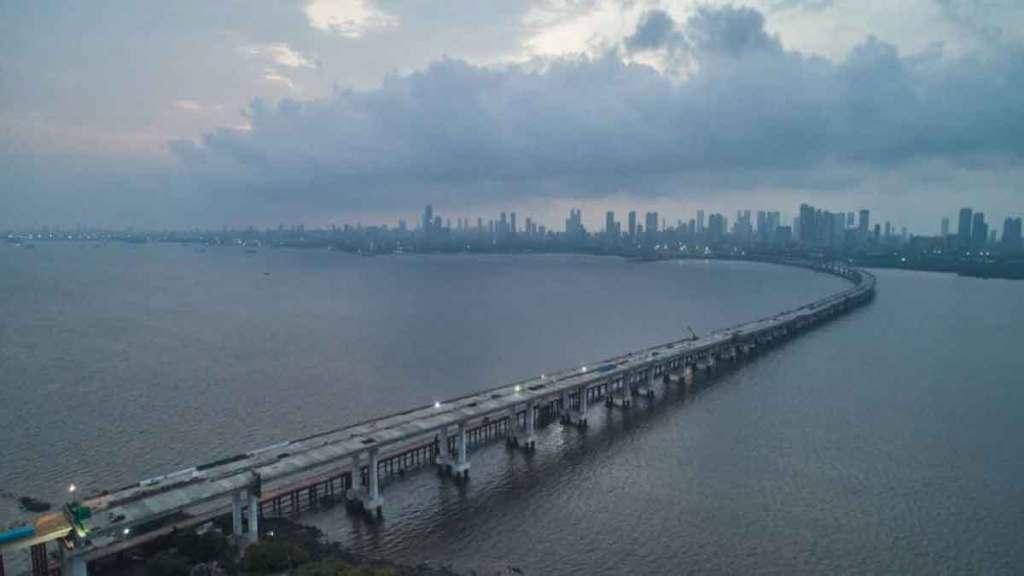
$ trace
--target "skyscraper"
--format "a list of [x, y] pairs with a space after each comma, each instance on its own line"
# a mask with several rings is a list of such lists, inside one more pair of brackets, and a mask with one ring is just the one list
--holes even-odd
[[606, 211], [605, 234], [610, 238], [617, 236], [616, 229], [615, 217], [613, 211]]
[[972, 209], [968, 208], [963, 208], [959, 211], [958, 232], [958, 243], [961, 248], [966, 248], [970, 246], [970, 244], [972, 233]]
[[816, 212], [814, 207], [808, 204], [801, 204], [799, 210], [799, 240], [801, 244], [812, 245], [816, 243], [818, 234], [817, 225]]
[[714, 213], [709, 216], [708, 223], [708, 236], [710, 242], [717, 242], [722, 240], [726, 229], [726, 222], [725, 218], [722, 214]]
[[636, 211], [630, 211], [628, 214], [628, 230], [629, 236], [631, 240], [635, 240], [637, 233], [637, 215]]
[[425, 235], [429, 235], [431, 230], [434, 218], [433, 215], [433, 209], [432, 205], [427, 204], [425, 207], [422, 218], [422, 230]]
[[581, 209], [571, 209], [569, 217], [565, 222], [565, 229], [566, 235], [575, 239], [581, 239], [585, 234], [585, 230], [582, 224]]
[[971, 224], [971, 246], [975, 248], [982, 248], [988, 243], [988, 226], [984, 219], [984, 214], [981, 212], [975, 212], [973, 216]]
[[647, 244], [654, 244], [658, 230], [658, 212], [647, 212], [645, 215], [645, 236]]
[[1022, 246], [1022, 218], [1018, 217], [1017, 218], [1007, 217], [1004, 222], [1001, 242], [1004, 248], [1010, 250], [1021, 250]]
[[697, 233], [703, 233], [705, 230], [705, 216], [703, 210], [698, 210], [696, 219]]

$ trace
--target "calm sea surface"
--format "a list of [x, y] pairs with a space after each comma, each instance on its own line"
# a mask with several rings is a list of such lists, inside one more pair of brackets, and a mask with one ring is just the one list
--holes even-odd
[[[385, 487], [386, 521], [370, 526], [336, 509], [304, 517], [354, 549], [411, 562], [430, 561], [488, 574], [514, 566], [529, 574], [612, 574], [1019, 573], [1024, 563], [1024, 358], [1021, 342], [1024, 283], [882, 270], [876, 302], [721, 375], [711, 387], [687, 399], [670, 387], [630, 412], [594, 407], [588, 431], [545, 427], [535, 455], [509, 452], [500, 444], [472, 453], [472, 481], [460, 488], [427, 470]], [[321, 251], [265, 250], [254, 255], [229, 247], [43, 245], [31, 250], [0, 245], [0, 502], [0, 527], [19, 516], [13, 496], [27, 494], [59, 502], [69, 481], [92, 492], [294, 437], [685, 336], [689, 325], [699, 334], [782, 310], [844, 288], [844, 281], [811, 272], [751, 263], [706, 262], [630, 263], [618, 259], [571, 256], [411, 256], [366, 258]]]

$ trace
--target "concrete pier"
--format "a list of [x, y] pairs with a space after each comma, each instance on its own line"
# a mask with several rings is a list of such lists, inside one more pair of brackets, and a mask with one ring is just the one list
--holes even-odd
[[382, 515], [383, 499], [380, 491], [379, 476], [379, 449], [373, 448], [368, 451], [369, 458], [368, 467], [368, 482], [366, 498], [363, 503], [365, 510], [371, 514]]
[[442, 426], [437, 433], [437, 449], [434, 458], [434, 462], [442, 472], [447, 472], [449, 467], [451, 464], [448, 454], [448, 429], [446, 426]]
[[507, 417], [508, 423], [506, 443], [509, 447], [517, 447], [519, 444], [519, 430], [516, 406], [512, 405], [508, 410]]
[[[61, 556], [61, 576], [87, 576], [88, 572], [88, 566], [86, 561], [82, 558], [62, 549]], [[2, 568], [0, 568], [0, 575], [2, 575]]]
[[525, 433], [523, 445], [527, 450], [531, 451], [535, 449], [536, 440], [535, 429], [535, 408], [536, 408], [534, 399], [527, 402], [525, 418]]
[[468, 480], [469, 474], [470, 464], [467, 457], [466, 426], [465, 422], [458, 423], [457, 450], [456, 460], [452, 468], [452, 472], [455, 477], [464, 480]]
[[240, 491], [232, 493], [232, 535], [238, 540], [243, 534], [242, 513], [243, 509]]
[[248, 541], [253, 544], [259, 540], [259, 514], [260, 506], [259, 495], [253, 491], [248, 492]]

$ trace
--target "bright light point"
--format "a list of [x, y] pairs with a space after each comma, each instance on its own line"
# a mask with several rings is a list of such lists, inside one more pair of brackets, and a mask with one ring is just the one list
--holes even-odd
[[434, 406], [434, 408], [440, 408], [441, 406], [441, 402], [439, 401], [435, 401]]
[[69, 485], [68, 490], [69, 493], [73, 493], [76, 492], [77, 488], [77, 486], [73, 483]]
[[581, 367], [581, 372], [585, 373], [587, 371], [587, 367], [586, 366], [582, 366], [584, 367]]
[[516, 385], [514, 389], [514, 390], [516, 393], [520, 393], [522, 389], [522, 386], [520, 385]]
[[130, 528], [124, 528], [123, 533], [125, 536], [129, 535], [130, 531]]

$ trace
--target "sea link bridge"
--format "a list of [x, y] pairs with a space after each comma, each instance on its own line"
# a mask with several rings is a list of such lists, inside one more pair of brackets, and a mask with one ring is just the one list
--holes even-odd
[[491, 440], [504, 439], [510, 446], [533, 450], [537, 426], [557, 419], [562, 425], [586, 428], [588, 411], [595, 404], [626, 409], [639, 398], [652, 398], [658, 381], [667, 385], [692, 386], [694, 373], [713, 370], [717, 363], [737, 361], [870, 301], [874, 296], [875, 278], [866, 272], [833, 263], [817, 264], [801, 261], [774, 261], [840, 276], [852, 283], [847, 289], [803, 306], [706, 335], [679, 340], [551, 374], [277, 444], [138, 482], [132, 485], [85, 498], [74, 498], [60, 510], [26, 521], [19, 527], [0, 533], [0, 576], [4, 576], [3, 554], [29, 549], [33, 575], [86, 576], [89, 563], [113, 556], [173, 532], [230, 515], [234, 535], [241, 544], [259, 539], [261, 518], [292, 515], [326, 502], [342, 499], [372, 515], [379, 515], [384, 505], [381, 484], [419, 466], [435, 465], [457, 481], [467, 481], [470, 471], [469, 449]]

